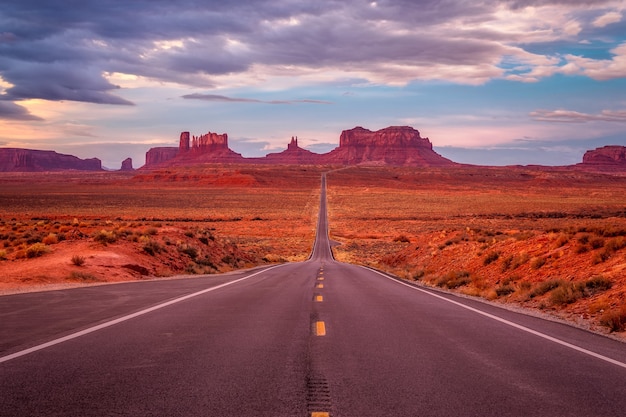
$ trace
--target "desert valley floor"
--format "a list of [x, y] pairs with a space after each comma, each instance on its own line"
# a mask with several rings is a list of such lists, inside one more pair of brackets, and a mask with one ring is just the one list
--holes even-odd
[[334, 253], [337, 260], [372, 266], [407, 280], [546, 314], [604, 333], [623, 336], [626, 325], [626, 175], [593, 173], [562, 169], [459, 167], [433, 168], [349, 167], [274, 165], [222, 165], [214, 164], [130, 172], [1, 173], [0, 178], [0, 292], [9, 293], [132, 280], [161, 279], [181, 275], [209, 274], [273, 263], [308, 259], [315, 234], [321, 173], [327, 172], [330, 239], [335, 240]]

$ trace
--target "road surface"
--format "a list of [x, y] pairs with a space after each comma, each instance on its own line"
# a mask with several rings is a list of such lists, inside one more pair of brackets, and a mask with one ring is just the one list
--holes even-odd
[[626, 416], [626, 345], [565, 325], [509, 311], [479, 301], [412, 286], [372, 270], [333, 261], [327, 234], [325, 181], [323, 177], [317, 238], [309, 261], [216, 276], [112, 285], [0, 297], [0, 416], [512, 416]]

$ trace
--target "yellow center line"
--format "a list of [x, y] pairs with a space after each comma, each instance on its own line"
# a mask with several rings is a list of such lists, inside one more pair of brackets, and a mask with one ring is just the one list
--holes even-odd
[[324, 279], [324, 277], [318, 277], [317, 280], [319, 281], [323, 281]]
[[330, 417], [330, 413], [326, 412], [312, 412], [311, 415], [311, 417]]
[[325, 336], [326, 334], [325, 323], [322, 321], [317, 321], [315, 327], [315, 335], [318, 336]]
[[315, 297], [315, 301], [318, 302], [323, 302], [323, 296], [321, 295], [316, 295]]
[[322, 283], [318, 283], [316, 287], [316, 288], [320, 289], [324, 288], [324, 285]]

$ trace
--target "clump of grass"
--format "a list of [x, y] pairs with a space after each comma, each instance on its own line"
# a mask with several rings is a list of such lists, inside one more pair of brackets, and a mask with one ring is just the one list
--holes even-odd
[[83, 256], [79, 255], [73, 255], [71, 259], [72, 264], [76, 266], [83, 266], [85, 262], [85, 258]]
[[563, 246], [568, 243], [569, 239], [569, 237], [568, 236], [564, 234], [560, 234], [556, 240], [554, 242], [553, 247], [555, 248], [559, 248]]
[[91, 274], [83, 272], [76, 271], [72, 271], [69, 278], [73, 280], [86, 281], [98, 281], [97, 277]]
[[558, 287], [562, 282], [562, 280], [556, 280], [552, 279], [554, 280], [550, 280], [542, 282], [530, 293], [530, 297], [532, 298], [543, 295], [552, 290]]
[[484, 259], [483, 262], [484, 265], [488, 265], [498, 260], [500, 256], [500, 252], [494, 251], [493, 252], [489, 252]]
[[395, 242], [406, 243], [410, 243], [410, 240], [406, 235], [402, 234], [398, 236], [397, 236], [392, 240]]
[[540, 269], [546, 262], [546, 258], [542, 257], [534, 257], [531, 261], [531, 268], [535, 270]]
[[588, 241], [592, 249], [599, 249], [603, 247], [604, 247], [605, 241], [603, 238], [595, 238]]
[[594, 292], [602, 291], [610, 289], [612, 286], [612, 281], [602, 275], [596, 275], [585, 282], [586, 288]]
[[101, 243], [105, 245], [111, 243], [115, 243], [117, 240], [117, 235], [112, 231], [108, 231], [103, 229], [98, 232], [94, 235], [94, 240]]
[[470, 273], [467, 271], [450, 271], [445, 275], [439, 278], [435, 282], [435, 284], [440, 287], [444, 287], [450, 289], [457, 288], [468, 284], [471, 282]]
[[48, 245], [54, 244], [58, 243], [59, 240], [57, 235], [53, 233], [51, 233], [42, 239], [42, 243]]
[[144, 243], [143, 247], [143, 251], [152, 256], [156, 254], [162, 252], [163, 248], [158, 242], [151, 239], [149, 239]]
[[586, 281], [580, 282], [568, 282], [561, 279], [557, 279], [546, 281], [540, 284], [528, 295], [532, 298], [550, 292], [550, 300], [553, 305], [564, 305], [573, 303], [582, 298], [587, 297], [598, 292], [610, 289], [612, 285], [611, 281], [600, 275], [593, 277]]
[[178, 248], [179, 252], [187, 254], [190, 258], [195, 259], [198, 255], [198, 249], [188, 244], [181, 244]]
[[559, 286], [553, 290], [550, 294], [550, 300], [553, 305], [563, 305], [570, 304], [585, 296], [585, 283], [572, 283], [560, 282]]
[[505, 296], [515, 292], [515, 288], [512, 285], [508, 284], [503, 284], [495, 289], [495, 294], [499, 297]]
[[35, 243], [26, 249], [25, 254], [27, 258], [32, 258], [39, 257], [50, 251], [49, 247], [42, 243]]
[[611, 332], [615, 332], [622, 331], [626, 330], [626, 305], [622, 305], [620, 309], [614, 309], [608, 310], [602, 315], [600, 319], [600, 323], [605, 326], [608, 327]]
[[509, 255], [503, 258], [502, 257], [502, 262], [501, 271], [504, 272], [508, 270], [511, 266], [513, 262], [514, 257], [513, 255]]

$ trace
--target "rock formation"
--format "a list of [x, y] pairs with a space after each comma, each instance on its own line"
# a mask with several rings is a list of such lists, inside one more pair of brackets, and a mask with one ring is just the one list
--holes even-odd
[[239, 154], [231, 150], [228, 146], [228, 137], [226, 133], [220, 134], [209, 132], [203, 135], [197, 136], [191, 136], [189, 132], [185, 131], [180, 133], [179, 143], [179, 147], [163, 147], [150, 149], [146, 154], [146, 163], [144, 168], [152, 168], [158, 166], [183, 165], [198, 163], [234, 163], [245, 162], [244, 158]]
[[121, 169], [119, 170], [124, 171], [133, 171], [132, 158], [128, 158], [123, 161], [122, 162]]
[[626, 146], [603, 146], [603, 147], [588, 151], [583, 156], [583, 164], [602, 165], [622, 165], [626, 165]]
[[81, 159], [72, 155], [60, 154], [53, 151], [34, 150], [17, 148], [0, 148], [0, 172], [30, 172], [71, 170], [92, 171], [98, 171], [102, 170], [102, 165], [100, 160], [96, 158], [86, 159]]
[[174, 158], [179, 153], [179, 148], [173, 147], [158, 147], [149, 149], [146, 153], [146, 158], [145, 167], [151, 167], [160, 165]]
[[298, 146], [298, 141], [297, 137], [292, 137], [291, 141], [288, 145], [286, 150], [278, 153], [271, 153], [262, 158], [257, 158], [258, 161], [262, 163], [285, 164], [297, 164], [306, 165], [317, 164], [322, 162], [323, 155], [317, 154], [302, 148]]
[[410, 127], [389, 127], [375, 132], [359, 127], [341, 132], [339, 148], [325, 154], [317, 154], [299, 147], [297, 137], [292, 137], [285, 151], [270, 154], [260, 158], [245, 158], [228, 148], [228, 139], [226, 134], [209, 133], [196, 137], [187, 132], [181, 132], [178, 148], [152, 148], [146, 155], [146, 169], [158, 166], [213, 162], [214, 163], [232, 163], [315, 164], [349, 165], [360, 164], [372, 164], [420, 166], [450, 166], [456, 164], [433, 151], [431, 143], [428, 138], [421, 138], [419, 131]]
[[335, 163], [348, 165], [359, 164], [375, 164], [405, 166], [451, 166], [457, 164], [436, 153], [432, 148], [432, 144], [428, 138], [421, 138], [419, 131], [407, 126], [398, 127], [394, 126], [373, 132], [369, 130], [359, 127], [341, 132], [339, 147], [322, 157], [325, 163]]

